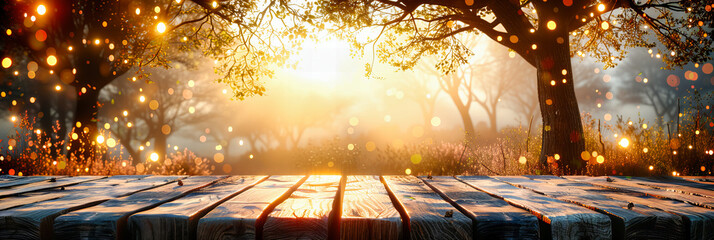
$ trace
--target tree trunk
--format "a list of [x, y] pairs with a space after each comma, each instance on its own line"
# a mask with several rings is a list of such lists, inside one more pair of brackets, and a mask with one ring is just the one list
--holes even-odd
[[489, 122], [491, 130], [491, 132], [493, 135], [493, 137], [497, 136], [498, 132], [497, 123], [497, 111], [496, 106], [498, 105], [493, 105], [492, 110], [492, 111], [489, 115]]
[[474, 143], [475, 139], [475, 130], [472, 119], [469, 112], [469, 109], [463, 106], [458, 106], [457, 104], [457, 108], [461, 116], [464, 129], [465, 139], [467, 143], [467, 144], [471, 145]]
[[229, 159], [230, 150], [231, 146], [231, 143], [232, 139], [231, 139], [227, 141], [226, 142], [223, 147], [224, 153], [224, 158], [225, 160]]
[[70, 102], [66, 97], [55, 96], [56, 100], [55, 104], [57, 113], [57, 131], [55, 136], [52, 141], [52, 150], [53, 154], [58, 156], [64, 152], [66, 145], [64, 141], [67, 139], [68, 126], [67, 122], [69, 109], [71, 107]]
[[167, 138], [169, 137], [161, 132], [159, 132], [154, 135], [154, 151], [158, 156], [158, 162], [162, 163], [164, 161], [166, 157], [167, 147]]
[[542, 146], [540, 160], [541, 164], [548, 164], [549, 161], [556, 164], [558, 171], [555, 173], [572, 174], [582, 174], [587, 162], [583, 161], [580, 156], [584, 150], [583, 131], [579, 109], [574, 90], [568, 36], [567, 32], [552, 31], [542, 34], [538, 42], [538, 50], [535, 54], [537, 73], [537, 84], [540, 108], [543, 120], [542, 139]]
[[76, 89], [78, 94], [74, 114], [74, 121], [72, 133], [70, 137], [70, 148], [68, 152], [69, 159], [75, 159], [79, 164], [84, 164], [95, 156], [95, 142], [98, 134], [97, 123], [97, 116], [98, 108], [97, 103], [99, 94], [99, 90], [87, 89], [85, 93], [81, 93], [81, 87]]
[[123, 144], [121, 145], [125, 147], [124, 148], [129, 154], [132, 160], [132, 166], [136, 166], [138, 164], [142, 162], [142, 160], [140, 152], [135, 149], [129, 144]]

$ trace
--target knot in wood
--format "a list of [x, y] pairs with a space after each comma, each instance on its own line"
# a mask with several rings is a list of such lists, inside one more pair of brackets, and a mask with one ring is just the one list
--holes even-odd
[[448, 210], [447, 212], [446, 210], [444, 217], [448, 218], [452, 218], [453, 216], [453, 210]]

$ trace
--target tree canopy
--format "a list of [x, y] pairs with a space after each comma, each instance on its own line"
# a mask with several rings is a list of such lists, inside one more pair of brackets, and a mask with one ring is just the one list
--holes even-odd
[[599, 60], [607, 67], [612, 67], [633, 48], [648, 48], [653, 57], [660, 59], [670, 67], [709, 60], [713, 47], [711, 35], [714, 26], [711, 1], [660, 1], [610, 0], [596, 1], [550, 0], [507, 0], [439, 0], [354, 0], [340, 1], [324, 0], [318, 2], [316, 9], [324, 21], [329, 22], [328, 26], [353, 42], [358, 50], [374, 50], [378, 58], [394, 66], [404, 69], [412, 68], [425, 55], [435, 55], [440, 59], [435, 66], [443, 72], [448, 73], [467, 63], [468, 56], [474, 53], [460, 41], [459, 34], [483, 34], [516, 53], [537, 69], [536, 78], [539, 96], [539, 103], [543, 120], [543, 139], [540, 162], [555, 167], [556, 171], [571, 172], [582, 172], [585, 164], [580, 153], [585, 151], [580, 113], [574, 90], [571, 61], [574, 56], [591, 56]]

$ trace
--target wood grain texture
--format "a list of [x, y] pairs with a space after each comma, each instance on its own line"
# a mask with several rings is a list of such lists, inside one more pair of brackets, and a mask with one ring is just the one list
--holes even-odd
[[6, 188], [23, 185], [37, 182], [48, 181], [51, 179], [57, 179], [67, 177], [65, 176], [32, 176], [22, 177], [12, 176], [10, 177], [6, 177], [0, 178], [0, 188]]
[[[63, 191], [66, 195], [53, 200], [42, 201], [8, 209], [0, 212], [0, 236], [6, 239], [47, 239], [51, 237], [51, 230], [54, 219], [61, 214], [95, 205], [112, 198], [153, 187], [160, 183], [165, 184], [167, 178], [171, 178], [175, 179], [178, 177], [164, 177], [160, 176], [150, 177], [141, 180], [131, 181], [135, 177], [125, 176], [115, 176], [68, 187]], [[117, 183], [122, 183], [124, 187], [117, 187]]]
[[368, 176], [361, 175], [357, 176], [348, 176], [344, 193], [342, 208], [340, 233], [341, 239], [398, 239], [402, 231], [401, 224], [401, 217], [394, 207], [383, 185], [378, 176]]
[[628, 208], [629, 201], [618, 200], [607, 197], [603, 195], [592, 194], [581, 189], [558, 186], [544, 182], [520, 176], [499, 176], [494, 178], [501, 180], [515, 186], [531, 190], [562, 201], [574, 203], [582, 206], [610, 216], [613, 227], [613, 239], [677, 239], [682, 237], [683, 229], [683, 225], [681, 217], [642, 205], [636, 203], [632, 208]]
[[292, 193], [291, 196], [275, 208], [267, 217], [263, 227], [263, 239], [327, 239], [328, 229], [328, 218], [333, 207], [333, 202], [338, 190], [341, 176], [327, 175], [313, 175], [308, 178], [305, 183]]
[[[0, 210], [8, 209], [32, 203], [61, 198], [68, 195], [74, 195], [71, 197], [80, 197], [88, 193], [93, 195], [106, 194], [112, 195], [114, 193], [112, 189], [118, 185], [130, 181], [134, 181], [140, 179], [144, 179], [143, 181], [153, 182], [155, 177], [146, 178], [149, 176], [147, 175], [120, 175], [96, 180], [65, 187], [64, 190], [58, 189], [57, 188], [37, 191], [21, 194], [4, 198], [0, 202]], [[134, 182], [130, 185], [133, 186]], [[121, 190], [116, 192], [122, 192]]]
[[678, 192], [700, 196], [714, 198], [714, 184], [698, 183], [674, 178], [665, 178], [661, 177], [657, 178], [630, 177], [629, 179], [621, 177], [616, 177], [616, 178], [628, 180], [638, 184], [671, 191]]
[[267, 178], [267, 176], [233, 176], [219, 181], [213, 185], [200, 189], [174, 201], [169, 202], [152, 209], [129, 216], [129, 230], [132, 235], [140, 239], [196, 239], [196, 229], [198, 220], [217, 205], [235, 196]]
[[612, 180], [607, 181], [608, 177], [604, 176], [599, 177], [577, 176], [564, 176], [567, 179], [586, 182], [595, 185], [611, 188], [637, 192], [660, 198], [675, 200], [680, 201], [707, 208], [714, 209], [714, 198], [705, 197], [688, 194], [680, 192], [671, 191], [639, 184], [630, 180], [615, 178], [609, 178]]
[[541, 234], [544, 238], [549, 236], [555, 239], [612, 239], [612, 234], [611, 221], [607, 216], [574, 204], [547, 197], [529, 190], [521, 189], [487, 176], [459, 176], [458, 178], [473, 187], [503, 199], [511, 204], [528, 210], [537, 216], [542, 221], [551, 227], [541, 227]]
[[418, 178], [411, 176], [384, 176], [384, 181], [390, 188], [400, 202], [402, 203], [409, 215], [410, 221], [410, 230], [409, 234], [411, 239], [469, 239], [473, 238], [472, 221], [433, 191]]
[[46, 190], [56, 188], [64, 187], [79, 183], [91, 181], [103, 178], [106, 178], [106, 176], [80, 176], [76, 177], [72, 177], [60, 178], [53, 182], [47, 181], [43, 181], [31, 183], [23, 185], [0, 189], [0, 198], [32, 192], [37, 191]]
[[255, 226], [260, 215], [267, 209], [270, 204], [277, 205], [281, 202], [275, 202], [282, 197], [286, 198], [304, 182], [308, 178], [304, 176], [271, 176], [271, 177], [242, 193], [219, 205], [199, 220], [197, 230], [197, 239], [256, 239]]
[[515, 207], [500, 199], [475, 189], [452, 177], [444, 176], [435, 176], [431, 179], [422, 177], [421, 179], [427, 183], [448, 201], [455, 205], [460, 211], [473, 220], [476, 239], [539, 239], [539, 223], [537, 218], [530, 213], [522, 209]]
[[[602, 179], [590, 179], [590, 177], [574, 177], [581, 179], [578, 181], [554, 177], [548, 177], [547, 181], [553, 184], [575, 188], [582, 189], [592, 193], [606, 196], [610, 198], [627, 201], [657, 209], [680, 216], [684, 225], [683, 239], [714, 239], [714, 211], [704, 208], [695, 206], [681, 201], [655, 197], [638, 191], [632, 191], [620, 188], [608, 187], [588, 182], [593, 181], [599, 182]], [[540, 178], [546, 179], [545, 176]]]
[[54, 232], [50, 227], [48, 232], [43, 231], [43, 234], [52, 235], [56, 239], [114, 239], [128, 237], [127, 230], [127, 218], [132, 214], [150, 209], [162, 204], [176, 199], [198, 189], [205, 187], [225, 177], [226, 176], [195, 176], [183, 179], [181, 184], [173, 183], [143, 191], [124, 197], [112, 199], [92, 207], [86, 208], [57, 217], [54, 222]]

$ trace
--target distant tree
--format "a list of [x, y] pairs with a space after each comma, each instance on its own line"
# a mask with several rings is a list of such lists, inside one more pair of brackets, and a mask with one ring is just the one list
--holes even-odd
[[[263, 109], [271, 109], [268, 111], [261, 111], [262, 119], [270, 125], [269, 137], [276, 142], [280, 148], [287, 149], [293, 149], [299, 146], [306, 130], [327, 123], [344, 110], [347, 100], [343, 98], [336, 97], [330, 98], [319, 93], [315, 92], [299, 92], [286, 88], [282, 87], [273, 89], [275, 94], [271, 99], [266, 98], [260, 105]], [[318, 105], [313, 103], [322, 103]]]
[[142, 159], [138, 148], [144, 146], [146, 142], [153, 141], [152, 149], [158, 156], [157, 161], [161, 162], [166, 158], [168, 138], [183, 129], [195, 124], [201, 123], [213, 118], [221, 100], [225, 101], [228, 98], [221, 98], [221, 88], [217, 88], [217, 84], [212, 82], [209, 74], [196, 75], [210, 70], [211, 66], [204, 59], [200, 58], [204, 63], [188, 63], [184, 60], [185, 64], [174, 63], [171, 70], [157, 68], [145, 70], [148, 75], [144, 80], [118, 79], [106, 88], [101, 99], [102, 105], [100, 123], [108, 124], [110, 133], [116, 137], [133, 159], [134, 164], [140, 163]]
[[[689, 62], [702, 62], [709, 59], [712, 48], [711, 29], [714, 25], [710, 1], [639, 1], [631, 0], [577, 1], [455, 0], [434, 1], [420, 0], [359, 0], [345, 1], [323, 0], [318, 2], [317, 7], [324, 20], [329, 22], [342, 34], [353, 40], [358, 50], [362, 50], [368, 45], [379, 45], [377, 55], [385, 61], [402, 69], [410, 69], [423, 55], [437, 55], [440, 60], [436, 67], [446, 73], [453, 71], [463, 64], [471, 53], [455, 36], [462, 34], [483, 34], [512, 50], [537, 69], [538, 100], [544, 124], [540, 162], [545, 164], [548, 158], [559, 154], [561, 170], [565, 173], [583, 172], [586, 162], [579, 157], [584, 150], [583, 133], [575, 92], [570, 58], [575, 55], [591, 55], [609, 67], [625, 56], [627, 49], [635, 47], [656, 48], [658, 42], [663, 61], [669, 66], [677, 66]], [[368, 35], [368, 41], [354, 37], [364, 29], [374, 29], [377, 33]]]
[[[478, 43], [487, 44], [486, 50], [481, 54], [473, 56], [469, 64], [446, 75], [433, 67], [433, 62], [427, 63], [420, 63], [416, 68], [431, 75], [438, 76], [438, 82], [441, 89], [451, 98], [460, 114], [468, 140], [472, 142], [475, 132], [470, 111], [473, 102], [484, 110], [489, 124], [488, 136], [495, 136], [498, 131], [498, 107], [504, 98], [507, 98], [518, 89], [517, 82], [521, 81], [530, 66], [526, 65], [517, 66], [516, 59], [509, 59], [507, 49], [488, 43], [489, 39], [473, 39], [467, 42], [469, 49], [473, 49]], [[511, 69], [518, 69], [517, 72]]]
[[[7, 69], [11, 71], [32, 72], [38, 75], [43, 73], [53, 74], [73, 88], [62, 88], [75, 93], [76, 101], [72, 117], [78, 123], [72, 132], [80, 137], [71, 139], [69, 153], [81, 160], [90, 158], [93, 154], [93, 146], [97, 133], [96, 121], [98, 109], [97, 102], [100, 90], [120, 76], [137, 68], [134, 76], [142, 78], [141, 68], [154, 66], [169, 67], [169, 53], [200, 50], [206, 55], [215, 58], [219, 63], [217, 68], [222, 80], [232, 86], [236, 99], [263, 93], [262, 78], [272, 74], [268, 66], [282, 65], [292, 49], [284, 46], [297, 46], [307, 34], [300, 21], [277, 21], [303, 12], [285, 2], [272, 2], [265, 4], [249, 1], [236, 4], [228, 4], [222, 1], [156, 0], [137, 1], [119, 0], [83, 0], [79, 1], [58, 0], [54, 1], [2, 1], [0, 27], [8, 34], [3, 34], [0, 49], [17, 63], [26, 57], [39, 65], [39, 69], [25, 69], [21, 66], [14, 65]], [[289, 36], [291, 38], [283, 40], [277, 38]]]
[[440, 88], [451, 100], [459, 113], [461, 117], [465, 138], [468, 143], [473, 143], [476, 135], [472, 117], [470, 113], [471, 107], [474, 102], [475, 95], [474, 82], [476, 78], [472, 77], [473, 71], [476, 67], [472, 66], [461, 68], [453, 72], [446, 74], [442, 73], [430, 66], [430, 67], [423, 66], [418, 69], [432, 76], [436, 76]]
[[674, 121], [681, 109], [677, 109], [678, 100], [693, 94], [692, 90], [697, 90], [704, 93], [714, 91], [714, 84], [708, 78], [712, 72], [707, 73], [703, 72], [704, 65], [709, 64], [710, 67], [712, 62], [698, 64], [700, 68], [693, 68], [673, 70], [662, 70], [665, 66], [651, 56], [643, 53], [634, 56], [623, 63], [621, 75], [624, 76], [623, 84], [619, 85], [617, 90], [618, 94], [618, 101], [624, 104], [637, 105], [643, 105], [651, 107], [657, 117], [657, 123], [661, 125], [667, 122]]
[[[436, 102], [442, 91], [435, 79], [440, 76], [422, 75], [423, 72], [429, 72], [429, 70], [424, 70], [420, 71], [411, 72], [412, 77], [407, 79], [398, 79], [398, 88], [405, 90], [404, 94], [406, 98], [414, 102], [418, 105], [421, 112], [425, 137], [426, 136], [431, 136], [432, 130], [432, 121], [436, 108]], [[422, 63], [421, 67], [417, 66], [417, 70], [423, 67], [428, 69], [432, 67]]]

